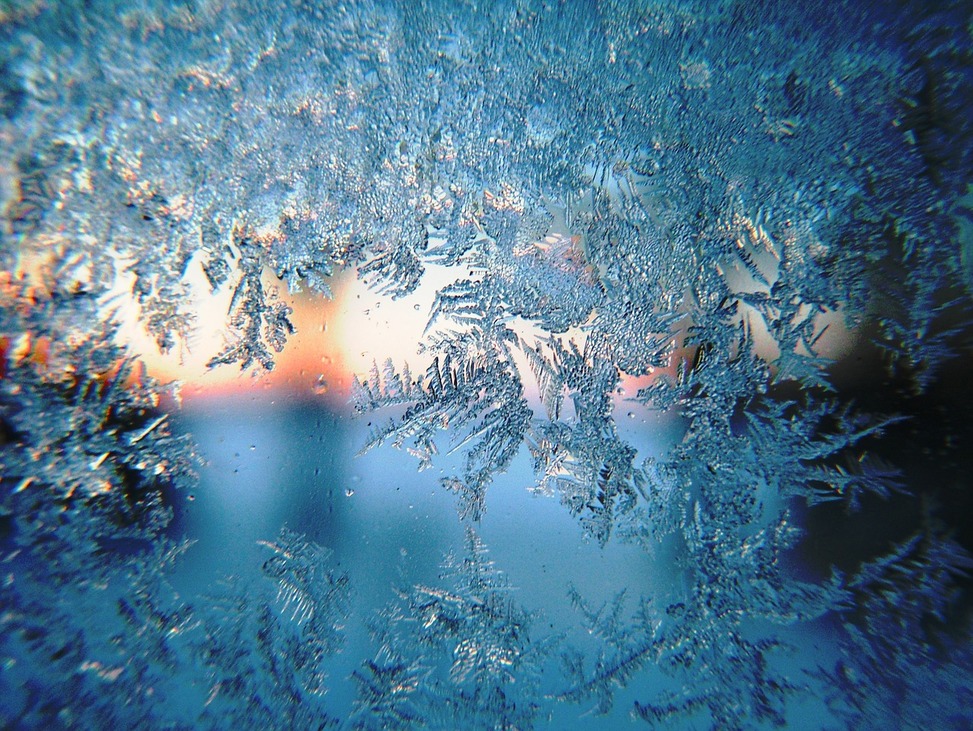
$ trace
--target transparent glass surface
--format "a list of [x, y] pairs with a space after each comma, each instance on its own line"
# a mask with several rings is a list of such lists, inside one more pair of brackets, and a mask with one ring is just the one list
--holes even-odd
[[328, 0], [0, 0], [0, 727], [15, 729], [759, 729], [967, 729], [973, 726], [971, 451], [973, 306], [973, 7], [969, 2], [581, 1], [332, 2]]

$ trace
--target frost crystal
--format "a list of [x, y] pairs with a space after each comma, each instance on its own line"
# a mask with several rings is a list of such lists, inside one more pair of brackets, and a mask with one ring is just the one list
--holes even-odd
[[[970, 567], [967, 549], [936, 522], [969, 503], [963, 478], [962, 432], [928, 438], [926, 412], [945, 422], [956, 402], [942, 395], [971, 344], [973, 115], [968, 105], [973, 42], [965, 3], [768, 2], [505, 0], [488, 4], [231, 0], [107, 2], [8, 0], [0, 6], [0, 554], [3, 563], [2, 652], [2, 727], [303, 727], [341, 725], [321, 697], [346, 615], [347, 582], [325, 550], [286, 530], [272, 543], [260, 590], [241, 582], [218, 590], [205, 610], [181, 600], [166, 582], [178, 551], [167, 535], [174, 493], [192, 481], [193, 451], [166, 411], [171, 396], [116, 344], [115, 308], [132, 310], [161, 352], [186, 347], [201, 316], [190, 306], [199, 285], [228, 299], [224, 346], [206, 354], [209, 366], [270, 370], [295, 329], [286, 292], [329, 296], [336, 276], [355, 275], [388, 301], [422, 292], [432, 270], [449, 278], [434, 296], [416, 373], [392, 359], [355, 378], [354, 409], [376, 423], [364, 450], [388, 443], [407, 450], [453, 494], [469, 538], [444, 587], [413, 586], [379, 620], [376, 656], [357, 665], [354, 728], [528, 728], [543, 723], [536, 679], [543, 649], [476, 536], [496, 477], [529, 456], [535, 494], [556, 496], [598, 547], [624, 539], [673, 565], [671, 587], [635, 587], [602, 604], [569, 594], [589, 632], [566, 643], [559, 699], [611, 713], [623, 685], [639, 698], [628, 710], [639, 720], [730, 728], [787, 724], [790, 698], [803, 693], [848, 726], [927, 724], [936, 688], [970, 708], [969, 622], [951, 601]], [[836, 629], [827, 670], [788, 675], [780, 625], [821, 621]], [[914, 536], [884, 535], [887, 546], [829, 551], [813, 527], [823, 520], [846, 530], [862, 515], [882, 525], [885, 512], [912, 516]], [[641, 431], [616, 419], [627, 410], [672, 418], [680, 434], [649, 455]], [[199, 703], [174, 704], [176, 671], [186, 673]], [[944, 723], [968, 728], [969, 711], [951, 711]], [[657, 693], [645, 679], [667, 675]], [[805, 548], [823, 565], [805, 567]]]
[[532, 616], [515, 603], [509, 584], [488, 558], [486, 549], [472, 528], [468, 528], [464, 555], [447, 559], [444, 588], [418, 585], [400, 593], [399, 603], [383, 612], [372, 633], [380, 649], [375, 659], [366, 661], [353, 675], [358, 688], [357, 710], [352, 719], [352, 729], [456, 728], [493, 729], [534, 728], [540, 705], [535, 697], [544, 660], [551, 649], [551, 641], [531, 637]]
[[203, 636], [191, 647], [197, 661], [205, 667], [210, 693], [200, 719], [214, 727], [229, 721], [249, 727], [283, 728], [337, 726], [337, 719], [330, 713], [324, 698], [328, 689], [327, 662], [343, 647], [343, 625], [348, 613], [348, 577], [332, 569], [329, 551], [284, 528], [275, 542], [263, 544], [274, 553], [263, 565], [263, 574], [275, 586], [276, 598], [257, 587], [242, 586], [235, 582], [213, 598], [207, 612], [201, 612]]

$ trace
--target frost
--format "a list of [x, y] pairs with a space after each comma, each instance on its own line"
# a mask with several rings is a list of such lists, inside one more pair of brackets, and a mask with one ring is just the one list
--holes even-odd
[[[731, 32], [719, 13], [686, 2], [665, 10], [606, 4], [592, 17], [569, 5], [556, 15], [513, 3], [483, 24], [462, 12], [444, 24], [439, 7], [397, 11], [364, 3], [345, 15], [337, 8], [292, 8], [275, 21], [250, 2], [238, 2], [222, 13], [158, 6], [123, 11], [120, 34], [99, 7], [73, 11], [90, 30], [84, 44], [61, 40], [64, 19], [34, 8], [13, 15], [7, 60], [14, 111], [39, 119], [38, 133], [15, 139], [17, 185], [5, 215], [27, 250], [62, 232], [74, 239], [100, 281], [109, 282], [123, 261], [147, 328], [167, 350], [191, 332], [193, 313], [184, 311], [186, 269], [201, 266], [214, 289], [269, 272], [294, 292], [303, 285], [327, 295], [333, 275], [348, 268], [393, 299], [414, 291], [431, 260], [482, 270], [468, 297], [502, 300], [505, 312], [559, 334], [594, 317], [597, 329], [616, 334], [616, 360], [625, 373], [638, 374], [660, 357], [642, 349], [644, 337], [665, 339], [669, 317], [702, 315], [728, 294], [764, 323], [779, 350], [779, 378], [813, 379], [821, 364], [813, 358], [816, 314], [845, 303], [854, 319], [864, 313], [864, 283], [889, 282], [885, 274], [914, 259], [947, 262], [947, 274], [959, 283], [962, 252], [938, 241], [953, 230], [952, 216], [923, 204], [940, 188], [958, 198], [967, 182], [944, 153], [939, 129], [959, 122], [953, 70], [930, 64], [914, 70], [866, 33], [856, 51], [835, 48], [824, 30], [844, 16], [838, 7], [818, 17], [820, 39], [779, 44], [773, 34], [800, 21], [774, 12]], [[891, 355], [922, 374], [955, 346], [950, 325], [933, 326], [934, 312], [948, 309], [928, 265], [919, 263], [892, 296], [901, 312], [879, 318]], [[226, 324], [251, 346], [232, 345], [211, 361], [266, 366], [288, 333], [286, 326], [249, 329], [234, 309]], [[898, 126], [902, 135], [862, 129], [845, 89], [880, 99], [875, 128]], [[261, 244], [235, 257], [224, 248], [237, 230], [249, 230]], [[250, 285], [249, 320], [271, 294]], [[49, 60], [62, 42], [72, 61], [56, 68]], [[778, 50], [770, 55], [748, 52], [763, 37]], [[893, 120], [891, 105], [905, 99], [908, 112]], [[964, 40], [947, 33], [943, 47], [961, 48]], [[681, 40], [669, 53], [659, 50], [673, 33]], [[95, 98], [101, 106], [95, 120], [83, 112]], [[549, 41], [565, 35], [586, 39], [566, 45]], [[690, 52], [704, 38], [713, 52]], [[487, 60], [495, 53], [510, 61], [505, 67]]]
[[[781, 402], [760, 405], [747, 413], [749, 425], [748, 438], [754, 449], [755, 464], [749, 471], [767, 482], [777, 494], [802, 496], [811, 504], [832, 500], [846, 500], [850, 508], [857, 508], [860, 493], [869, 492], [888, 498], [892, 491], [902, 491], [899, 471], [883, 463], [862, 446], [862, 442], [880, 435], [883, 429], [899, 421], [901, 417], [881, 419], [850, 413], [850, 409], [827, 400], [816, 401], [808, 395], [801, 403]], [[777, 457], [784, 452], [790, 458], [785, 462]]]
[[[865, 728], [874, 728], [877, 712], [904, 727], [923, 723], [923, 719], [962, 698], [961, 704], [973, 696], [968, 682], [973, 665], [969, 643], [951, 644], [945, 651], [943, 643], [957, 617], [959, 594], [955, 579], [968, 576], [973, 566], [973, 557], [935, 525], [926, 523], [923, 531], [892, 547], [888, 553], [863, 565], [850, 585], [855, 600], [843, 615], [845, 652], [834, 668], [821, 672], [821, 679], [833, 689], [825, 695], [840, 719]], [[945, 712], [943, 726], [959, 728], [967, 721], [962, 712]]]
[[209, 368], [239, 362], [243, 371], [255, 363], [267, 370], [272, 370], [274, 366], [273, 357], [266, 346], [270, 346], [276, 352], [281, 352], [288, 335], [296, 333], [296, 329], [289, 319], [292, 309], [279, 300], [275, 287], [266, 292], [262, 281], [260, 260], [257, 251], [257, 245], [249, 236], [235, 231], [235, 243], [240, 252], [242, 275], [234, 290], [229, 307], [230, 325], [233, 329], [234, 341], [207, 362]]
[[[637, 691], [636, 718], [728, 728], [786, 724], [789, 697], [822, 691], [814, 673], [791, 678], [781, 669], [779, 625], [820, 621], [840, 625], [838, 663], [825, 671], [833, 715], [857, 728], [891, 709], [901, 726], [922, 725], [926, 685], [969, 699], [969, 629], [949, 603], [969, 567], [967, 553], [930, 520], [884, 556], [861, 556], [816, 578], [799, 576], [792, 554], [807, 516], [862, 514], [928, 489], [915, 473], [939, 460], [919, 448], [918, 406], [970, 350], [970, 246], [964, 224], [972, 156], [969, 16], [962, 3], [908, 4], [900, 16], [862, 3], [538, 2], [382, 4], [293, 2], [270, 12], [263, 1], [96, 3], [7, 2], [0, 13], [0, 207], [0, 547], [4, 551], [3, 652], [28, 668], [10, 723], [42, 727], [226, 726], [299, 727], [340, 723], [320, 699], [346, 614], [346, 582], [324, 551], [289, 532], [271, 544], [263, 590], [237, 584], [217, 591], [209, 608], [189, 608], [167, 588], [169, 495], [192, 480], [193, 452], [167, 413], [170, 395], [117, 346], [112, 307], [132, 306], [162, 352], [190, 343], [198, 314], [190, 310], [194, 281], [228, 298], [224, 347], [206, 355], [209, 366], [269, 371], [296, 329], [280, 287], [329, 297], [335, 277], [353, 274], [389, 301], [417, 292], [434, 266], [452, 277], [435, 295], [415, 372], [391, 359], [355, 379], [354, 409], [376, 424], [363, 450], [387, 444], [405, 449], [452, 494], [469, 529], [467, 549], [443, 588], [414, 586], [380, 620], [378, 653], [356, 670], [358, 728], [526, 728], [541, 722], [529, 620], [486, 557], [471, 524], [485, 520], [489, 486], [522, 455], [533, 464], [533, 492], [556, 497], [597, 545], [625, 539], [674, 565], [674, 582], [649, 600], [639, 585], [602, 606], [571, 593], [595, 647], [567, 646], [560, 699], [609, 712], [621, 685]], [[680, 435], [651, 456], [615, 415], [629, 408], [678, 420]], [[866, 373], [883, 398], [855, 405], [838, 372], [876, 343], [886, 370]], [[175, 721], [164, 713], [174, 669], [203, 673], [201, 703]], [[660, 669], [669, 690], [642, 695], [640, 682]], [[113, 638], [81, 621], [87, 611], [119, 630]]]
[[399, 603], [383, 611], [372, 633], [379, 650], [374, 660], [366, 660], [353, 676], [359, 690], [351, 728], [362, 729], [456, 728], [493, 729], [533, 728], [540, 719], [537, 693], [544, 660], [551, 650], [551, 640], [535, 638], [530, 628], [534, 617], [514, 602], [513, 589], [488, 558], [486, 548], [471, 527], [467, 529], [465, 554], [448, 558], [442, 588], [418, 585], [400, 593]]
[[421, 384], [412, 382], [408, 370], [398, 375], [390, 365], [382, 382], [375, 368], [372, 381], [356, 382], [356, 405], [360, 411], [372, 404], [387, 405], [404, 401], [413, 402], [401, 420], [374, 429], [366, 449], [388, 440], [400, 447], [408, 440], [412, 445], [411, 450], [422, 456], [425, 465], [438, 450], [433, 439], [439, 430], [448, 427], [458, 431], [450, 451], [464, 449], [465, 469], [461, 477], [443, 479], [443, 484], [461, 495], [460, 514], [478, 520], [483, 508], [484, 492], [495, 471], [503, 470], [514, 457], [520, 445], [530, 417], [530, 412], [521, 394], [521, 386], [515, 370], [509, 362], [496, 361], [483, 354], [455, 365], [448, 354], [442, 361], [437, 357], [429, 367]]
[[[285, 530], [271, 548], [275, 553], [263, 569], [270, 582], [267, 592], [233, 588], [215, 597], [212, 606], [202, 610], [181, 600], [168, 582], [174, 562], [191, 546], [169, 539], [173, 492], [193, 486], [197, 461], [189, 438], [174, 431], [160, 404], [172, 394], [144, 374], [143, 366], [114, 343], [115, 322], [104, 317], [98, 292], [74, 259], [54, 253], [31, 278], [5, 275], [0, 286], [0, 341], [3, 350], [0, 413], [3, 442], [0, 507], [3, 530], [4, 589], [1, 651], [5, 660], [3, 719], [27, 727], [108, 727], [221, 725], [230, 717], [280, 728], [328, 718], [316, 699], [324, 692], [324, 661], [342, 647], [341, 621], [347, 614], [347, 578], [330, 569], [328, 552]], [[196, 705], [178, 701], [182, 676], [211, 690], [211, 698]]]
[[[564, 655], [565, 673], [573, 684], [559, 696], [574, 703], [595, 699], [595, 712], [610, 713], [617, 689], [633, 683], [646, 669], [655, 667], [679, 679], [679, 690], [662, 692], [657, 698], [636, 701], [632, 714], [651, 723], [672, 723], [681, 717], [707, 718], [711, 728], [748, 728], [756, 721], [784, 725], [787, 698], [808, 688], [777, 668], [773, 657], [788, 647], [774, 636], [772, 625], [811, 620], [850, 602], [839, 575], [821, 586], [783, 577], [779, 567], [781, 553], [793, 543], [795, 533], [784, 518], [775, 526], [768, 526], [742, 539], [724, 528], [718, 514], [710, 517], [697, 502], [682, 528], [687, 550], [683, 559], [690, 588], [686, 595], [662, 608], [643, 598], [633, 617], [623, 617], [624, 593], [595, 610], [572, 588], [571, 603], [582, 612], [589, 630], [598, 636], [603, 646], [589, 670], [585, 656], [576, 650]], [[755, 622], [762, 630], [754, 633]]]
[[212, 605], [201, 613], [203, 636], [192, 644], [193, 654], [206, 670], [206, 684], [212, 689], [201, 715], [202, 722], [216, 726], [226, 722], [272, 728], [329, 727], [338, 725], [326, 703], [328, 660], [342, 648], [344, 641], [342, 629], [349, 612], [349, 589], [347, 576], [332, 569], [329, 551], [284, 528], [275, 542], [263, 544], [274, 553], [264, 564], [263, 573], [276, 590], [276, 598], [260, 589], [232, 582], [212, 598]]
[[71, 260], [53, 259], [48, 276], [35, 284], [6, 275], [0, 287], [0, 335], [3, 345], [3, 377], [0, 386], [0, 427], [3, 433], [2, 512], [14, 544], [40, 562], [52, 581], [73, 581], [78, 571], [91, 570], [104, 561], [105, 545], [118, 541], [150, 541], [158, 538], [172, 515], [163, 498], [164, 490], [191, 482], [195, 460], [188, 437], [173, 434], [158, 403], [165, 390], [145, 376], [140, 364], [112, 342], [116, 324], [101, 318], [98, 298], [72, 279]]

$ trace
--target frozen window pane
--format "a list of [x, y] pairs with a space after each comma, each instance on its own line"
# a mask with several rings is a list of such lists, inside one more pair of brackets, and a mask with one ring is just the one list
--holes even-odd
[[0, 726], [23, 728], [616, 728], [623, 720], [731, 729], [764, 726], [969, 727], [973, 695], [969, 615], [970, 383], [973, 214], [970, 12], [963, 3], [752, 2], [334, 2], [242, 0], [7, 1], [0, 9], [0, 339]]

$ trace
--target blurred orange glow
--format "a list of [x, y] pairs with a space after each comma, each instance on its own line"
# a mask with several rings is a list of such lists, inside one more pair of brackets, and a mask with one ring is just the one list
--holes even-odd
[[[167, 354], [160, 353], [154, 340], [140, 324], [140, 310], [131, 297], [128, 282], [117, 286], [110, 304], [121, 323], [120, 340], [144, 361], [148, 374], [164, 382], [180, 381], [180, 398], [189, 401], [230, 394], [265, 393], [280, 397], [320, 399], [339, 411], [347, 408], [354, 375], [367, 375], [376, 361], [381, 366], [388, 357], [399, 367], [406, 361], [415, 372], [423, 371], [431, 358], [418, 355], [419, 345], [437, 289], [454, 279], [452, 275], [433, 267], [414, 294], [394, 301], [369, 289], [351, 273], [332, 281], [333, 301], [310, 291], [293, 295], [281, 290], [281, 298], [293, 309], [291, 319], [297, 330], [275, 358], [275, 368], [269, 372], [244, 372], [232, 365], [208, 369], [205, 363], [223, 348], [231, 334], [227, 330], [227, 312], [232, 290], [211, 294], [202, 274], [191, 267], [186, 282], [191, 294], [186, 308], [197, 316], [192, 335]], [[277, 283], [269, 275], [264, 285], [271, 287]]]
[[[212, 295], [200, 267], [191, 265], [186, 281], [190, 294], [187, 310], [196, 314], [194, 334], [167, 354], [160, 353], [153, 338], [141, 327], [139, 309], [131, 297], [130, 283], [120, 281], [111, 304], [122, 325], [121, 337], [132, 353], [141, 356], [149, 374], [163, 382], [180, 381], [180, 397], [189, 401], [230, 394], [268, 394], [274, 397], [318, 399], [341, 412], [347, 410], [354, 376], [367, 376], [374, 363], [381, 368], [387, 358], [399, 369], [406, 362], [414, 374], [424, 373], [432, 357], [419, 351], [436, 292], [456, 278], [456, 270], [431, 266], [414, 294], [394, 300], [370, 289], [350, 272], [332, 281], [333, 301], [309, 291], [293, 295], [281, 290], [281, 298], [293, 309], [292, 320], [298, 332], [289, 338], [283, 352], [275, 355], [275, 369], [270, 372], [243, 372], [233, 365], [208, 369], [205, 364], [226, 345], [227, 337], [227, 311], [233, 288]], [[815, 348], [819, 355], [839, 359], [851, 348], [854, 338], [844, 326], [839, 312], [818, 314], [816, 331], [829, 327]], [[692, 362], [695, 349], [677, 345], [669, 366], [637, 378], [622, 374], [621, 389], [630, 397], [662, 375], [674, 378], [680, 361]], [[760, 317], [746, 315], [758, 355], [771, 362], [777, 357], [776, 347]], [[517, 362], [523, 376], [525, 394], [534, 410], [543, 411], [534, 380], [526, 363]], [[521, 334], [528, 342], [540, 334], [524, 321]], [[582, 327], [569, 334], [581, 345], [586, 335]], [[270, 275], [264, 284], [269, 288], [277, 284]]]
[[[298, 331], [288, 339], [285, 349], [275, 356], [275, 368], [269, 372], [252, 369], [244, 371], [232, 365], [207, 368], [206, 363], [222, 349], [232, 335], [227, 329], [227, 312], [232, 290], [211, 294], [200, 273], [186, 277], [191, 299], [186, 309], [196, 315], [195, 327], [185, 342], [180, 342], [168, 353], [160, 353], [154, 340], [141, 325], [139, 309], [123, 286], [118, 288], [111, 304], [121, 324], [120, 339], [132, 354], [138, 355], [145, 364], [148, 374], [163, 382], [180, 382], [180, 398], [190, 402], [208, 397], [235, 394], [259, 393], [298, 398], [318, 398], [336, 406], [347, 402], [351, 381], [342, 354], [330, 331], [335, 315], [337, 301], [307, 292], [291, 295], [282, 290], [281, 297], [294, 310], [290, 318]], [[341, 299], [345, 284], [339, 281], [335, 289], [337, 299]]]

